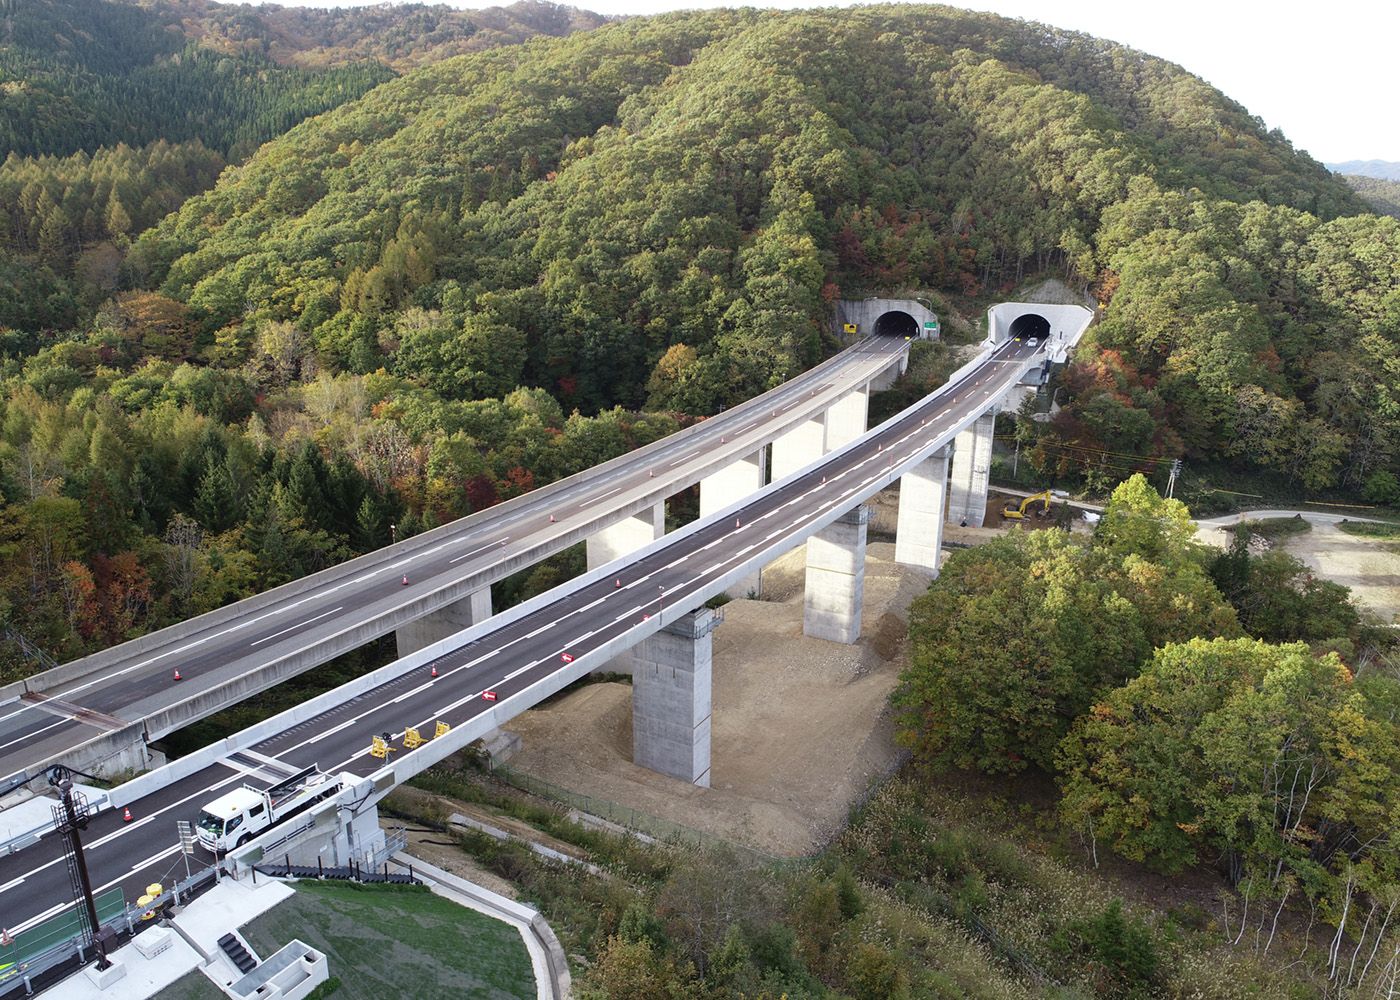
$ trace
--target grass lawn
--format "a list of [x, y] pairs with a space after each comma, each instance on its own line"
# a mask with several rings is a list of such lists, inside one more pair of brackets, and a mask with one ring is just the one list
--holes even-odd
[[200, 971], [196, 969], [157, 994], [156, 1000], [223, 1000], [225, 994]]
[[[295, 938], [327, 953], [330, 974], [342, 982], [333, 995], [338, 1000], [382, 1000], [387, 997], [411, 997], [417, 1000], [454, 1000], [473, 997], [482, 1000], [531, 1000], [538, 995], [530, 958], [519, 933], [511, 926], [427, 892], [306, 881], [295, 883], [296, 894], [241, 930], [244, 937], [264, 959]], [[157, 1000], [195, 1000], [222, 995], [198, 971], [162, 992]]]
[[1240, 525], [1254, 535], [1258, 535], [1272, 540], [1279, 538], [1311, 531], [1311, 523], [1299, 516], [1279, 517], [1245, 520]]
[[1344, 521], [1337, 525], [1344, 532], [1357, 536], [1393, 539], [1400, 538], [1400, 524]]

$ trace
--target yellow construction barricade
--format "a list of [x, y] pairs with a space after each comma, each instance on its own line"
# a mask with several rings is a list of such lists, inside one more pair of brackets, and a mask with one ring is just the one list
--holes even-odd
[[397, 748], [390, 746], [385, 738], [381, 736], [373, 736], [370, 751], [370, 756], [381, 759], [386, 759], [389, 753], [395, 752]]
[[404, 741], [404, 747], [411, 750], [416, 748], [426, 742], [420, 734], [416, 727], [409, 727], [405, 729]]
[[450, 727], [446, 722], [438, 721], [436, 725], [434, 736], [435, 739], [443, 736], [449, 732]]

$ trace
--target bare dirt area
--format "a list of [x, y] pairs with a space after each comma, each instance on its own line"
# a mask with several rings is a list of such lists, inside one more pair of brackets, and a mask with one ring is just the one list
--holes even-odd
[[[1282, 537], [1276, 543], [1285, 551], [1299, 559], [1321, 577], [1349, 587], [1356, 601], [1374, 612], [1386, 623], [1393, 621], [1400, 608], [1400, 554], [1394, 541], [1388, 539], [1351, 535], [1338, 526], [1339, 517], [1331, 515], [1301, 512], [1311, 525], [1310, 530]], [[1199, 536], [1206, 543], [1223, 548], [1230, 543], [1232, 519], [1223, 530], [1219, 525], [1226, 519], [1216, 519], [1200, 527]], [[1292, 512], [1271, 512], [1267, 514], [1289, 516]]]
[[850, 806], [898, 763], [887, 699], [902, 669], [908, 605], [927, 588], [927, 578], [894, 564], [892, 543], [868, 544], [861, 639], [850, 647], [802, 635], [804, 548], [788, 554], [763, 572], [764, 600], [731, 600], [713, 640], [712, 788], [701, 789], [632, 764], [631, 688], [623, 683], [592, 684], [518, 717], [510, 726], [523, 737], [523, 750], [511, 760], [511, 767], [573, 790], [783, 857], [813, 853], [843, 826]]

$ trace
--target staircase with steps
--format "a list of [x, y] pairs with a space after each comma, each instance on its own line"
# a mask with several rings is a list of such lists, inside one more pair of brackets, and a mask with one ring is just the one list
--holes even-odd
[[227, 933], [217, 940], [219, 947], [242, 974], [246, 974], [256, 967], [258, 962], [239, 939], [235, 937], [233, 933]]

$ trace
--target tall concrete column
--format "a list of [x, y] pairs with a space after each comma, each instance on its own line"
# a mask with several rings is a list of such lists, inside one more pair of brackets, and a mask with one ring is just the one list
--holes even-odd
[[848, 644], [856, 642], [860, 634], [868, 515], [868, 509], [862, 504], [808, 539], [805, 588], [804, 633], [809, 636]]
[[947, 515], [948, 520], [974, 527], [982, 527], [987, 499], [995, 421], [995, 408], [982, 415], [969, 427], [958, 435], [954, 443]]
[[825, 453], [825, 412], [800, 424], [779, 437], [772, 443], [772, 482], [777, 482], [818, 459]]
[[615, 523], [590, 536], [586, 542], [586, 556], [587, 568], [591, 570], [644, 547], [664, 535], [664, 502], [653, 506]]
[[895, 559], [897, 563], [918, 569], [937, 578], [945, 515], [945, 495], [947, 484], [949, 456], [946, 448], [926, 459], [901, 477], [900, 484]]
[[[664, 534], [665, 503], [659, 503], [609, 526], [586, 539], [586, 567], [591, 570], [644, 547]], [[620, 653], [605, 665], [594, 669], [593, 674], [612, 673], [632, 673], [634, 649]]]
[[699, 514], [702, 519], [729, 505], [750, 496], [764, 487], [765, 447], [746, 456], [703, 478], [700, 482]]
[[825, 451], [830, 453], [864, 434], [867, 429], [868, 407], [868, 386], [862, 386], [843, 397], [825, 412]]
[[633, 759], [636, 764], [706, 788], [710, 786], [712, 663], [712, 633], [723, 619], [710, 609], [702, 608], [681, 617], [633, 647]]
[[443, 639], [489, 618], [493, 614], [490, 587], [484, 587], [457, 601], [407, 624], [400, 626], [396, 631], [396, 645], [398, 656], [402, 657]]
[[[736, 461], [701, 480], [700, 489], [699, 515], [702, 519], [761, 490], [765, 484], [766, 458], [766, 445], [757, 451]], [[762, 573], [761, 569], [732, 585], [727, 591], [731, 597], [742, 598], [752, 594], [756, 597], [762, 593]]]

